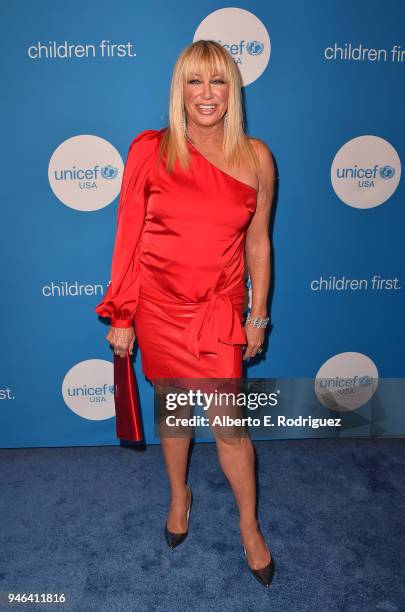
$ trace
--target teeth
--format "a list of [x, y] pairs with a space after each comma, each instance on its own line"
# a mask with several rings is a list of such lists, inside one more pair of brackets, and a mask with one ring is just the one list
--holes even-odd
[[206, 109], [214, 109], [215, 107], [215, 105], [197, 105], [201, 108]]

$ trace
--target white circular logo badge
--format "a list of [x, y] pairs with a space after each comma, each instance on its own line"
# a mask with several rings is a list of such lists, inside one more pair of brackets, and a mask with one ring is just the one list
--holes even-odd
[[69, 370], [65, 376], [62, 385], [62, 395], [67, 406], [75, 413], [83, 418], [91, 420], [104, 420], [115, 416], [114, 388], [113, 371], [113, 363], [105, 360], [97, 359], [92, 359], [78, 363]]
[[365, 355], [357, 352], [344, 352], [336, 355], [327, 360], [318, 371], [315, 381], [315, 393], [319, 401], [330, 410], [341, 411], [348, 411], [357, 409], [369, 401], [377, 389], [379, 374], [373, 361]]
[[65, 205], [80, 211], [93, 211], [103, 208], [112, 202], [120, 192], [124, 163], [119, 153], [112, 144], [102, 138], [92, 135], [77, 135], [66, 140], [58, 146], [52, 155], [49, 163], [48, 172], [49, 183], [56, 197]]
[[217, 10], [209, 14], [198, 26], [194, 36], [193, 42], [203, 39], [214, 40], [226, 48], [240, 69], [243, 86], [248, 85], [260, 77], [266, 68], [270, 58], [271, 46], [269, 35], [265, 26], [254, 14], [246, 10], [232, 7]]
[[401, 174], [401, 164], [398, 154], [392, 145], [382, 138], [371, 135], [363, 135], [355, 138], [345, 143], [336, 154], [331, 166], [331, 181], [336, 194], [344, 203], [355, 208], [364, 209], [375, 207], [387, 201], [397, 188]]

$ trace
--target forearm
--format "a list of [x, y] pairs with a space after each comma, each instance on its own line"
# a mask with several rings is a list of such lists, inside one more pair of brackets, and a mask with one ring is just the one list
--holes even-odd
[[252, 244], [246, 243], [246, 261], [252, 285], [252, 292], [251, 315], [265, 318], [268, 314], [268, 298], [270, 283], [270, 275], [271, 265], [270, 258], [271, 252], [269, 239], [265, 239], [258, 243]]

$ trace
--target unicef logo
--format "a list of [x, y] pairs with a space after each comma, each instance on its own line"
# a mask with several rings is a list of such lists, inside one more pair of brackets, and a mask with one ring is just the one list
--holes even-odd
[[255, 14], [244, 9], [230, 7], [217, 10], [206, 16], [198, 26], [193, 38], [193, 42], [204, 39], [215, 40], [227, 50], [239, 68], [243, 86], [248, 85], [260, 77], [266, 68], [270, 59], [271, 45], [269, 34], [266, 27]]
[[251, 55], [255, 56], [260, 55], [262, 54], [264, 50], [264, 44], [258, 41], [251, 41], [251, 42], [247, 44], [246, 48], [248, 53]]
[[63, 380], [61, 389], [63, 398], [68, 408], [81, 418], [90, 420], [99, 421], [109, 419], [115, 416], [114, 387], [113, 363], [102, 359], [89, 359], [75, 364], [66, 374]]
[[48, 177], [51, 188], [58, 200], [67, 206], [77, 210], [89, 212], [101, 209], [111, 203], [119, 195], [124, 164], [120, 154], [111, 143], [100, 137], [92, 135], [79, 135], [67, 139], [56, 148], [50, 159], [48, 169]]
[[370, 401], [378, 387], [379, 375], [376, 365], [367, 355], [356, 352], [344, 352], [330, 357], [319, 369], [316, 375], [314, 391], [319, 401], [330, 410], [341, 412], [355, 410]]
[[331, 167], [331, 182], [336, 195], [347, 205], [360, 209], [369, 209], [380, 205], [387, 201], [395, 192], [398, 186], [401, 174], [401, 163], [397, 152], [393, 146], [383, 138], [372, 135], [365, 135], [356, 137], [348, 141], [339, 149], [334, 158]]
[[103, 177], [103, 178], [108, 179], [108, 180], [116, 178], [118, 174], [118, 168], [114, 167], [110, 165], [107, 165], [101, 169], [101, 173]]
[[385, 165], [379, 169], [379, 174], [382, 179], [386, 180], [390, 179], [394, 176], [395, 172], [395, 168], [389, 165]]

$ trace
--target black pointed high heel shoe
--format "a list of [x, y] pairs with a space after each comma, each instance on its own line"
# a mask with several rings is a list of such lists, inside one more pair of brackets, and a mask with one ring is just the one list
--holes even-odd
[[190, 491], [190, 501], [189, 506], [187, 510], [187, 530], [182, 533], [175, 533], [168, 530], [167, 526], [167, 522], [166, 520], [164, 531], [167, 544], [170, 548], [174, 548], [183, 542], [187, 535], [188, 531], [189, 518], [192, 502], [192, 491], [188, 484], [186, 485], [188, 490]]
[[274, 571], [275, 566], [273, 556], [271, 556], [270, 562], [266, 566], [262, 568], [256, 569], [251, 568], [248, 563], [247, 558], [246, 550], [244, 546], [243, 547], [247, 565], [249, 569], [253, 575], [263, 586], [268, 587], [270, 586], [273, 577]]

